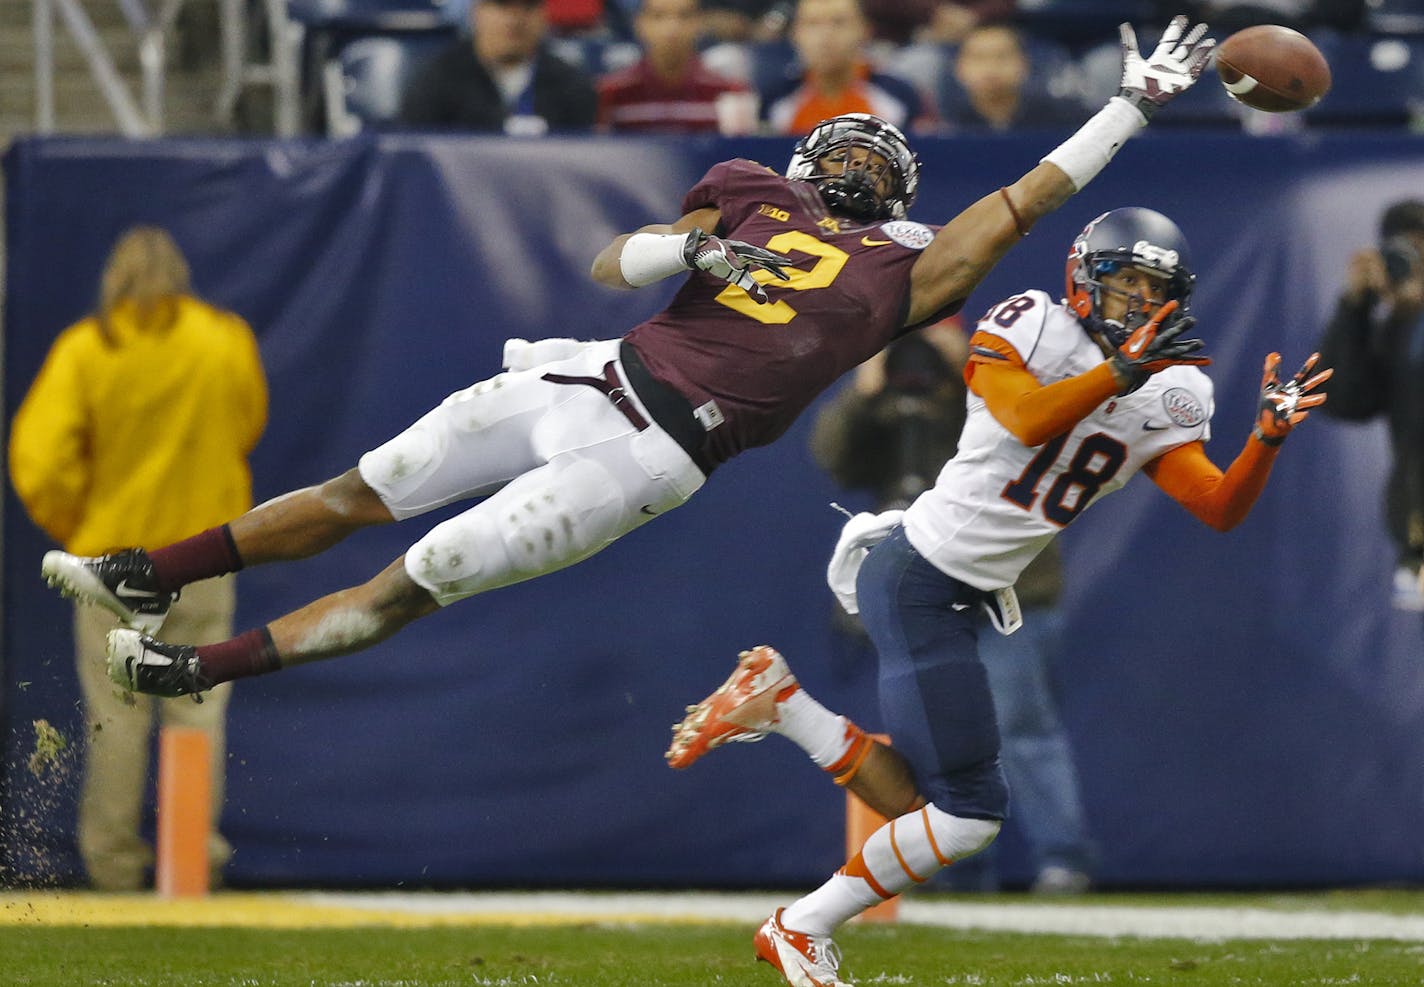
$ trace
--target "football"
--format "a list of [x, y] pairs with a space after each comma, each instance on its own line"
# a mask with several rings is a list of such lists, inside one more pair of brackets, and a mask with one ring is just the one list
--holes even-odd
[[1298, 111], [1314, 105], [1331, 87], [1331, 73], [1327, 61], [1310, 39], [1295, 30], [1280, 25], [1259, 25], [1244, 29], [1229, 36], [1216, 48], [1215, 67], [1222, 84], [1233, 98], [1250, 107], [1270, 112]]

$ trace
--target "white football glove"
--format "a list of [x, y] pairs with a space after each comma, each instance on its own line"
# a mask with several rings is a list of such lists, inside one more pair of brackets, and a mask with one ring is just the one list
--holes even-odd
[[695, 228], [688, 234], [683, 250], [683, 261], [689, 269], [701, 270], [717, 278], [742, 288], [758, 303], [764, 304], [770, 301], [763, 287], [752, 275], [755, 269], [766, 270], [785, 282], [791, 276], [783, 269], [791, 265], [791, 259], [743, 241], [725, 239], [707, 234]]
[[1205, 68], [1216, 43], [1214, 39], [1204, 37], [1208, 29], [1206, 24], [1198, 24], [1187, 33], [1189, 18], [1179, 14], [1172, 19], [1150, 57], [1144, 60], [1140, 54], [1134, 29], [1127, 22], [1120, 25], [1120, 40], [1123, 57], [1121, 84], [1119, 95], [1128, 100], [1148, 119], [1162, 106], [1195, 83]]

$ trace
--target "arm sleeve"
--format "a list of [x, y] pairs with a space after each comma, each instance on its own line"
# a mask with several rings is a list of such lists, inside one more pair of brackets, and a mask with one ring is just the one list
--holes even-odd
[[1106, 362], [1082, 374], [1045, 386], [1026, 368], [1022, 358], [1010, 343], [983, 330], [975, 332], [970, 341], [971, 353], [965, 368], [965, 380], [973, 392], [983, 398], [991, 414], [1022, 443], [1032, 448], [1070, 430], [1100, 404], [1117, 393], [1119, 387]]
[[1321, 355], [1320, 366], [1334, 369], [1329, 388], [1330, 401], [1320, 409], [1328, 415], [1346, 420], [1363, 420], [1385, 411], [1389, 401], [1389, 375], [1387, 365], [1380, 355], [1369, 302], [1357, 303], [1341, 299], [1323, 334], [1319, 347]]
[[1279, 447], [1270, 447], [1252, 437], [1224, 474], [1206, 455], [1203, 443], [1196, 441], [1172, 449], [1146, 465], [1143, 470], [1164, 491], [1193, 515], [1213, 529], [1224, 532], [1236, 526], [1246, 517], [1265, 486]]
[[82, 522], [85, 503], [92, 479], [92, 464], [89, 457], [89, 431], [74, 338], [62, 337], [52, 349], [13, 420], [9, 445], [9, 466], [16, 495], [37, 525], [63, 546]]

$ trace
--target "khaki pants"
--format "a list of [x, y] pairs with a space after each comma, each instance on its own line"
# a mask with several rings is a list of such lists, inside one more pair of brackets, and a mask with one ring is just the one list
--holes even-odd
[[[105, 663], [107, 633], [119, 625], [110, 613], [99, 606], [76, 606], [74, 626], [78, 675], [85, 703], [87, 750], [78, 817], [78, 846], [93, 885], [97, 890], [135, 890], [144, 887], [145, 869], [153, 863], [153, 853], [139, 833], [155, 719], [158, 725], [197, 728], [209, 734], [212, 754], [213, 830], [209, 838], [209, 860], [214, 871], [224, 866], [232, 850], [217, 830], [224, 793], [225, 713], [232, 688], [227, 683], [205, 693], [202, 705], [187, 697], [168, 699], [128, 693], [108, 678]], [[206, 644], [231, 638], [236, 582], [229, 576], [188, 585], [173, 606], [158, 636], [167, 643]]]

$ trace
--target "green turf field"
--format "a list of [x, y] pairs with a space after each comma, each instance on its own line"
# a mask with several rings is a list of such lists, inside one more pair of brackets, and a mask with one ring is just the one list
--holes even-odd
[[[261, 899], [252, 897], [235, 925], [121, 925], [113, 914], [86, 924], [57, 924], [18, 898], [7, 899], [0, 929], [0, 983], [8, 985], [144, 985], [262, 987], [434, 987], [438, 985], [569, 985], [573, 987], [682, 987], [704, 984], [782, 987], [769, 967], [752, 962], [751, 927], [742, 923], [506, 924], [487, 916], [469, 924], [311, 928], [260, 928]], [[837, 938], [846, 954], [842, 974], [859, 985], [1039, 985], [1074, 984], [1291, 985], [1424, 985], [1424, 939], [1192, 939], [1047, 935], [905, 925], [852, 926]], [[1176, 908], [1199, 901], [1215, 906], [1265, 908], [1288, 914], [1305, 910], [1419, 916], [1424, 895], [1378, 892], [1365, 895], [1212, 897], [1094, 895], [1084, 904]], [[135, 918], [152, 922], [155, 917], [136, 906]]]

